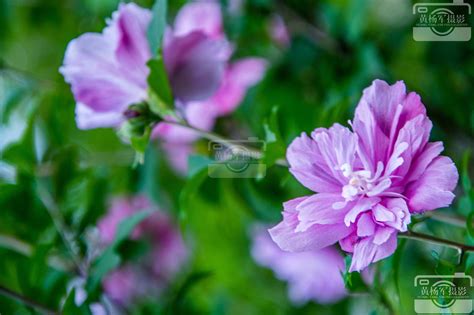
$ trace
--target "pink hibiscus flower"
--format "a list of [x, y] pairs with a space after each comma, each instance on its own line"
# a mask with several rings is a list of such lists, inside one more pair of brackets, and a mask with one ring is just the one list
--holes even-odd
[[288, 294], [291, 301], [296, 304], [303, 304], [312, 300], [321, 304], [328, 304], [337, 302], [347, 295], [342, 275], [344, 268], [344, 261], [342, 256], [334, 247], [329, 247], [319, 250], [313, 250], [304, 252], [292, 253], [283, 251], [274, 243], [265, 229], [256, 228], [252, 236], [253, 240], [251, 253], [256, 262], [260, 265], [271, 268], [274, 272], [277, 278], [288, 282]]
[[[264, 59], [251, 57], [226, 64], [223, 77], [215, 92], [207, 98], [195, 101], [190, 101], [178, 104], [186, 121], [192, 126], [205, 130], [211, 130], [217, 118], [232, 113], [245, 97], [247, 89], [259, 82], [263, 77], [267, 64]], [[219, 3], [215, 1], [199, 1], [189, 3], [182, 8], [176, 17], [173, 29], [173, 33], [183, 37], [195, 32], [202, 32], [211, 38], [222, 39], [226, 38], [223, 28], [222, 16]], [[160, 138], [166, 142], [165, 151], [176, 170], [184, 173], [187, 168], [187, 153], [192, 152], [191, 145], [200, 135], [186, 128], [173, 125], [162, 122], [153, 130], [153, 138]], [[231, 55], [233, 50], [229, 49], [227, 53]], [[165, 43], [168, 37], [165, 36]]]
[[[128, 305], [141, 296], [153, 293], [160, 293], [166, 285], [179, 271], [187, 260], [188, 252], [180, 233], [171, 220], [164, 212], [157, 210], [134, 229], [130, 238], [135, 240], [140, 239], [149, 239], [151, 246], [150, 252], [139, 264], [125, 265], [106, 276], [103, 282], [103, 286], [107, 295], [115, 301], [123, 305]], [[110, 244], [114, 238], [119, 224], [138, 211], [155, 208], [145, 196], [137, 196], [132, 198], [115, 198], [107, 214], [99, 220], [98, 226], [101, 240], [104, 244]]]
[[[123, 114], [130, 105], [147, 100], [147, 79], [149, 70], [146, 64], [152, 57], [147, 37], [147, 29], [152, 17], [151, 11], [130, 3], [120, 5], [118, 9], [107, 22], [107, 26], [102, 33], [87, 33], [70, 42], [67, 48], [63, 65], [59, 70], [71, 86], [76, 102], [76, 121], [79, 128], [86, 129], [105, 127], [118, 127], [125, 119]], [[178, 102], [184, 102], [206, 99], [213, 95], [221, 83], [231, 51], [230, 45], [225, 38], [219, 38], [207, 34], [204, 29], [183, 34], [179, 29], [176, 33], [169, 27], [164, 35], [163, 46], [164, 61], [174, 96]], [[179, 26], [186, 22], [179, 18]]]
[[272, 238], [285, 251], [300, 251], [320, 249], [338, 242], [343, 250], [353, 255], [350, 271], [360, 271], [372, 263], [389, 256], [396, 250], [398, 233], [406, 231], [412, 214], [449, 206], [454, 198], [453, 192], [458, 180], [458, 172], [451, 159], [440, 155], [443, 149], [442, 142], [428, 142], [432, 126], [419, 95], [413, 92], [407, 94], [404, 83], [400, 81], [391, 86], [380, 80], [376, 80], [365, 90], [356, 110], [351, 130], [336, 123], [330, 129], [320, 128], [313, 131], [310, 138], [304, 133], [294, 140], [288, 149], [287, 156], [291, 172], [300, 183], [318, 194], [290, 200], [284, 204], [283, 221], [270, 230]]

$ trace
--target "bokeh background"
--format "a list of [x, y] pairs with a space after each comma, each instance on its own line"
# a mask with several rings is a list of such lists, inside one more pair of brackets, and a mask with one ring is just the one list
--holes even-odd
[[[270, 166], [264, 179], [210, 179], [199, 170], [199, 157], [208, 155], [206, 140], [196, 143], [198, 157], [191, 160], [189, 176], [178, 175], [170, 166], [156, 143], [149, 144], [144, 165], [133, 168], [134, 151], [120, 140], [113, 129], [82, 131], [77, 129], [74, 118], [74, 101], [69, 87], [58, 72], [68, 42], [84, 32], [99, 32], [118, 4], [118, 0], [0, 0], [0, 284], [57, 310], [67, 294], [67, 285], [74, 277], [72, 273], [54, 267], [50, 258], [68, 258], [67, 250], [50, 218], [51, 206], [65, 218], [65, 224], [77, 240], [77, 249], [84, 254], [88, 247], [88, 232], [104, 214], [112, 197], [141, 193], [147, 195], [175, 218], [192, 253], [190, 261], [162, 296], [144, 296], [143, 301], [129, 310], [129, 314], [211, 314], [215, 315], [292, 314], [413, 314], [413, 278], [419, 274], [449, 274], [455, 270], [471, 274], [474, 257], [467, 255], [460, 265], [455, 251], [409, 240], [401, 241], [395, 255], [377, 264], [374, 285], [352, 284], [352, 296], [334, 305], [293, 305], [287, 296], [287, 284], [276, 279], [272, 271], [257, 265], [250, 255], [251, 230], [255, 223], [272, 224], [279, 221], [282, 201], [307, 194], [306, 190], [289, 175], [286, 168]], [[244, 101], [233, 115], [219, 119], [215, 132], [240, 140], [253, 135], [265, 140], [263, 124], [270, 119], [277, 122], [281, 140], [279, 152], [283, 155], [285, 146], [300, 133], [338, 122], [344, 124], [350, 119], [363, 89], [378, 77], [389, 82], [404, 80], [408, 89], [419, 93], [434, 124], [432, 139], [444, 141], [446, 154], [453, 158], [461, 174], [454, 205], [445, 213], [467, 218], [474, 209], [474, 191], [471, 184], [474, 169], [470, 153], [474, 148], [474, 42], [415, 42], [412, 37], [412, 1], [402, 0], [246, 0], [238, 4], [223, 0], [222, 4], [227, 35], [236, 45], [235, 57], [258, 56], [268, 59], [270, 67], [263, 81], [249, 91]], [[448, 239], [474, 244], [474, 240], [463, 226], [451, 226], [431, 220], [420, 222], [420, 229]], [[34, 310], [0, 295], [0, 314], [35, 314]], [[275, 40], [270, 34], [275, 15], [282, 18], [290, 34], [289, 42]], [[169, 1], [170, 20], [185, 1]], [[150, 1], [135, 1], [143, 7], [152, 7]], [[129, 244], [125, 251], [134, 251], [133, 244]]]

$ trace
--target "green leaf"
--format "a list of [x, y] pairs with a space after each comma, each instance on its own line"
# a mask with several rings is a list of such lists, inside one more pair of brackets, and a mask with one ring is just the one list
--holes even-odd
[[164, 314], [171, 314], [182, 313], [181, 311], [184, 305], [186, 305], [186, 297], [190, 290], [202, 281], [207, 279], [212, 276], [212, 272], [208, 271], [197, 271], [188, 276], [178, 289], [174, 296], [165, 308]]
[[154, 55], [158, 53], [166, 26], [167, 4], [167, 0], [156, 0], [152, 8], [152, 19], [149, 25], [147, 32], [147, 36], [151, 51]]
[[469, 175], [469, 166], [470, 156], [471, 152], [469, 150], [464, 153], [462, 163], [462, 186], [465, 192], [467, 193], [471, 190], [472, 186], [471, 181]]
[[474, 211], [471, 211], [467, 217], [466, 220], [466, 226], [469, 236], [474, 239], [474, 228], [473, 223], [474, 215]]
[[150, 70], [150, 73], [147, 80], [149, 85], [149, 105], [152, 112], [162, 117], [172, 115], [173, 111], [174, 102], [172, 92], [163, 60], [162, 56], [157, 56], [157, 58], [150, 60], [147, 64]]
[[278, 107], [273, 107], [270, 115], [267, 119], [264, 124], [266, 147], [263, 153], [264, 155], [262, 161], [266, 166], [267, 168], [274, 165], [278, 159], [284, 158], [286, 150], [286, 146], [283, 140], [279, 129], [278, 120]]
[[180, 194], [179, 199], [180, 210], [179, 215], [180, 222], [183, 223], [186, 219], [188, 210], [201, 185], [208, 176], [208, 165], [213, 161], [207, 157], [196, 155], [191, 155], [188, 160], [189, 167], [188, 168], [188, 179], [185, 185]]

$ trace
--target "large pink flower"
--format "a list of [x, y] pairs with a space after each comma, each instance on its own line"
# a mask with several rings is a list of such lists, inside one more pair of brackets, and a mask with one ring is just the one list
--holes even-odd
[[282, 222], [270, 230], [273, 240], [283, 249], [289, 251], [299, 251], [322, 248], [338, 242], [343, 250], [352, 254], [351, 271], [360, 271], [372, 263], [391, 255], [396, 249], [398, 232], [406, 232], [412, 214], [449, 206], [454, 198], [453, 192], [458, 180], [457, 169], [450, 158], [440, 155], [443, 149], [442, 142], [428, 142], [432, 124], [426, 114], [426, 110], [418, 95], [412, 92], [407, 94], [404, 83], [400, 81], [391, 86], [380, 80], [375, 80], [371, 86], [365, 90], [357, 108], [351, 130], [338, 124], [328, 129], [318, 128], [308, 137], [305, 133], [295, 139], [288, 149], [287, 154], [291, 173], [306, 187], [318, 193], [310, 196], [298, 198], [285, 203]]
[[311, 300], [323, 304], [334, 303], [345, 297], [347, 294], [342, 276], [344, 269], [344, 261], [342, 256], [334, 247], [329, 247], [319, 250], [314, 250], [295, 253], [291, 253], [283, 251], [272, 241], [266, 229], [256, 228], [253, 234], [253, 243], [251, 252], [253, 257], [257, 263], [263, 266], [271, 268], [274, 272], [277, 278], [288, 282], [288, 291], [289, 297], [293, 303], [298, 304], [306, 303]]
[[[134, 301], [134, 299], [145, 294], [159, 293], [172, 278], [179, 272], [187, 258], [188, 252], [179, 231], [168, 216], [162, 211], [155, 209], [154, 213], [137, 226], [132, 232], [131, 239], [146, 239], [150, 241], [151, 247], [150, 251], [140, 264], [132, 265], [125, 265], [107, 275], [103, 282], [104, 289], [107, 295], [118, 303], [126, 305]], [[105, 244], [109, 244], [113, 241], [119, 224], [138, 211], [155, 208], [145, 196], [137, 196], [132, 198], [115, 198], [107, 214], [98, 223], [101, 241]]]
[[[76, 102], [76, 119], [78, 127], [82, 129], [105, 127], [117, 127], [125, 120], [123, 114], [129, 105], [147, 100], [147, 78], [149, 70], [146, 64], [152, 55], [147, 39], [147, 29], [152, 17], [151, 12], [132, 3], [120, 5], [118, 11], [114, 12], [102, 33], [87, 33], [70, 42], [67, 48], [63, 64], [60, 71], [71, 86]], [[164, 37], [163, 46], [164, 61], [175, 98], [179, 102], [208, 99], [217, 90], [224, 76], [226, 64], [230, 55], [231, 48], [226, 39], [208, 35], [204, 30], [197, 30], [183, 34], [168, 28]], [[184, 23], [180, 18], [180, 25]]]

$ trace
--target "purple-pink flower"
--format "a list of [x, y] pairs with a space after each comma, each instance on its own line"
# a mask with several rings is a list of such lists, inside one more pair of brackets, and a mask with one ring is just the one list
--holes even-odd
[[179, 271], [187, 260], [188, 252], [179, 231], [174, 225], [170, 217], [158, 209], [144, 196], [136, 196], [132, 198], [114, 198], [107, 214], [99, 220], [98, 226], [101, 240], [104, 245], [110, 244], [115, 237], [119, 224], [135, 213], [142, 210], [156, 210], [134, 229], [130, 237], [135, 240], [140, 239], [149, 240], [151, 247], [150, 251], [139, 264], [127, 264], [107, 275], [102, 283], [107, 296], [120, 304], [127, 305], [131, 303], [138, 297], [148, 294], [161, 292], [166, 285]]
[[[104, 127], [118, 127], [125, 119], [123, 112], [132, 104], [147, 100], [147, 79], [149, 71], [146, 63], [153, 57], [146, 37], [147, 29], [152, 17], [151, 12], [132, 3], [120, 5], [118, 11], [114, 12], [102, 33], [87, 33], [70, 42], [67, 48], [63, 64], [60, 71], [71, 86], [76, 102], [76, 120], [79, 128], [86, 129]], [[207, 99], [217, 90], [223, 78], [231, 47], [225, 38], [213, 37], [204, 31], [208, 29], [197, 30], [183, 34], [184, 21], [181, 17], [178, 24], [180, 28], [175, 31], [170, 28], [166, 30], [163, 42], [163, 56], [170, 83], [177, 102], [183, 102]]]
[[[245, 58], [232, 62], [228, 62], [234, 50], [224, 34], [221, 10], [218, 1], [199, 1], [187, 4], [179, 11], [173, 25], [167, 27], [163, 37], [163, 58], [178, 111], [191, 126], [205, 130], [211, 130], [217, 118], [232, 113], [244, 98], [247, 89], [262, 79], [266, 66], [266, 61], [260, 58]], [[146, 34], [151, 18], [151, 12], [132, 3], [120, 5], [118, 11], [114, 12], [102, 33], [87, 33], [70, 42], [60, 71], [71, 86], [76, 102], [76, 121], [79, 129], [87, 129], [105, 127], [119, 127], [126, 120], [124, 113], [131, 104], [147, 101], [149, 69], [146, 64], [152, 57]], [[185, 171], [187, 164], [187, 155], [176, 157], [175, 152], [191, 152], [190, 144], [199, 137], [196, 133], [185, 128], [160, 122], [153, 131], [153, 138], [159, 138], [178, 148], [165, 151], [174, 165], [178, 170]]]
[[[214, 93], [207, 98], [195, 101], [189, 101], [178, 104], [185, 119], [191, 126], [206, 130], [211, 130], [217, 118], [232, 113], [245, 97], [247, 89], [259, 82], [263, 77], [267, 64], [265, 60], [260, 58], [249, 57], [226, 64], [222, 79]], [[184, 6], [177, 15], [174, 25], [173, 32], [183, 37], [196, 32], [202, 32], [211, 38], [222, 39], [226, 38], [223, 28], [222, 16], [219, 3], [215, 1], [200, 1], [190, 3]], [[176, 153], [191, 152], [190, 144], [198, 138], [198, 134], [186, 128], [173, 125], [162, 122], [153, 130], [153, 138], [159, 137], [167, 143], [164, 148], [177, 147], [165, 150], [174, 167], [183, 173], [187, 167], [187, 155], [176, 155]], [[232, 53], [231, 47], [225, 52], [229, 57]]]
[[371, 263], [388, 257], [396, 250], [398, 232], [406, 232], [412, 214], [449, 206], [454, 198], [453, 192], [458, 180], [458, 172], [451, 159], [440, 155], [443, 149], [443, 142], [428, 142], [432, 126], [419, 95], [413, 92], [407, 94], [405, 84], [400, 81], [391, 86], [380, 80], [376, 80], [365, 90], [356, 110], [351, 130], [338, 124], [328, 129], [318, 128], [311, 133], [311, 138], [304, 133], [294, 140], [288, 149], [287, 156], [291, 172], [299, 182], [318, 194], [293, 199], [284, 204], [283, 221], [270, 230], [272, 238], [285, 251], [300, 251], [320, 249], [338, 242], [343, 250], [353, 255], [350, 271], [361, 271]]
[[256, 228], [252, 236], [253, 242], [251, 252], [253, 257], [258, 264], [272, 269], [278, 279], [283, 280], [288, 282], [288, 294], [291, 301], [296, 304], [302, 304], [312, 300], [321, 304], [327, 304], [336, 302], [345, 297], [347, 293], [343, 279], [342, 274], [344, 270], [344, 260], [340, 253], [333, 247], [328, 247], [318, 250], [311, 250], [303, 252], [293, 253], [283, 251], [274, 243], [265, 229]]

